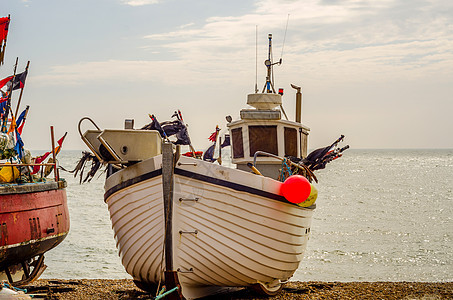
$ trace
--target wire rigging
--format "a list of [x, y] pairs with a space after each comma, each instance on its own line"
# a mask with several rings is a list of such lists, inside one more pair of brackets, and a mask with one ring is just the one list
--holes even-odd
[[284, 47], [286, 39], [287, 32], [289, 20], [290, 14], [288, 14], [287, 19], [285, 31], [284, 36], [282, 48], [281, 54], [280, 58], [282, 58], [284, 49]]

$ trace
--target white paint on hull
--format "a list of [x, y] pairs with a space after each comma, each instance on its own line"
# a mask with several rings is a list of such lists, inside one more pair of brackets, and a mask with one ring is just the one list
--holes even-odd
[[[271, 194], [278, 195], [281, 182], [235, 169], [231, 169], [194, 159], [183, 157], [178, 160], [184, 164], [176, 167], [174, 179], [173, 214], [173, 259], [174, 269], [178, 270], [183, 293], [186, 298], [192, 298], [210, 294], [222, 287], [235, 287], [248, 286], [258, 282], [268, 283], [277, 280], [285, 281], [291, 277], [298, 267], [304, 253], [309, 236], [309, 231], [313, 210], [301, 207], [265, 196]], [[153, 177], [126, 187], [108, 196], [107, 200], [120, 256], [127, 272], [135, 279], [147, 283], [157, 283], [160, 279], [163, 263], [164, 222], [162, 192], [162, 175], [155, 173]], [[110, 176], [106, 182], [106, 191], [121, 183], [154, 171], [161, 167], [161, 155], [129, 167]], [[180, 201], [180, 199], [198, 199], [198, 201]], [[261, 195], [254, 194], [253, 191], [262, 191]], [[196, 166], [188, 164], [196, 162]]]

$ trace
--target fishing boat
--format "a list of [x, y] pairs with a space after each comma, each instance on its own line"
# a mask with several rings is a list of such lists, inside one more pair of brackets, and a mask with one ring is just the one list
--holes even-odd
[[[67, 183], [59, 177], [56, 155], [61, 148], [64, 137], [57, 142], [59, 146], [55, 147], [53, 126], [51, 129], [52, 151], [33, 159], [28, 150], [24, 149], [21, 137], [22, 129], [28, 112], [29, 106], [17, 117], [29, 63], [24, 72], [16, 75], [17, 59], [14, 74], [0, 81], [0, 88], [4, 88], [0, 102], [1, 129], [0, 136], [0, 280], [5, 280], [16, 286], [24, 285], [39, 277], [46, 268], [44, 261], [44, 254], [62, 242], [68, 234], [69, 228], [69, 215], [65, 188]], [[0, 19], [0, 36], [2, 48], [1, 58], [5, 51], [6, 38], [10, 17]], [[12, 108], [12, 94], [16, 89], [21, 91], [14, 115]], [[51, 161], [43, 162], [51, 154]], [[50, 179], [51, 170], [55, 176]]]
[[[275, 91], [272, 79], [272, 37], [269, 34], [269, 55], [266, 61], [267, 76], [263, 91], [248, 95], [247, 103], [253, 107], [240, 112], [241, 119], [236, 121], [227, 116], [231, 144], [232, 162], [238, 167], [230, 168], [207, 159], [198, 159], [193, 148], [187, 156], [180, 153], [179, 139], [175, 142], [170, 140], [168, 131], [152, 115], [153, 123], [140, 129], [134, 129], [132, 120], [126, 120], [124, 129], [101, 129], [88, 116], [79, 121], [79, 133], [95, 159], [108, 165], [104, 198], [107, 204], [119, 254], [123, 265], [139, 288], [150, 291], [159, 291], [163, 283], [173, 299], [194, 299], [227, 290], [248, 287], [267, 295], [276, 295], [299, 267], [309, 239], [317, 192], [311, 181], [317, 179], [308, 166], [315, 160], [307, 161], [307, 138], [310, 128], [300, 123], [301, 107], [300, 88], [296, 86], [297, 121], [282, 119], [282, 94]], [[86, 121], [95, 128], [82, 132], [81, 127]], [[181, 113], [177, 114], [179, 124], [183, 123]], [[294, 155], [294, 161], [287, 158]]]

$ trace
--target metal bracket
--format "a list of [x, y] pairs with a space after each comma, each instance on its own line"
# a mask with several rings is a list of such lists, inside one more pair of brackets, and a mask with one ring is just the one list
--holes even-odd
[[197, 197], [193, 198], [179, 198], [180, 203], [181, 202], [186, 201], [191, 201], [198, 202], [199, 200], [199, 198]]
[[178, 162], [177, 164], [178, 166], [185, 165], [190, 165], [197, 166], [197, 163], [196, 162], [192, 163], [184, 163]]
[[177, 269], [177, 272], [182, 273], [193, 273], [194, 271], [192, 267], [187, 270], [183, 270], [180, 268]]
[[184, 231], [180, 230], [179, 233], [180, 234], [197, 234], [198, 232], [198, 230], [190, 231]]

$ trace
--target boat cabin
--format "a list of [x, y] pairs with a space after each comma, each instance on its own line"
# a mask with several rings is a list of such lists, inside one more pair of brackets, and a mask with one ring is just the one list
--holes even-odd
[[[238, 169], [249, 171], [248, 163], [253, 163], [255, 159], [255, 152], [261, 151], [282, 157], [288, 156], [301, 157], [307, 157], [307, 151], [308, 135], [310, 129], [298, 122], [281, 119], [281, 112], [278, 108], [282, 103], [281, 95], [273, 93], [254, 93], [247, 96], [247, 104], [253, 107], [252, 109], [244, 109], [240, 111], [240, 120], [234, 121], [227, 124], [230, 132], [232, 151], [231, 149], [232, 162], [237, 165]], [[273, 178], [278, 177], [282, 162], [272, 157], [257, 154], [256, 159], [256, 168], [264, 175]]]

